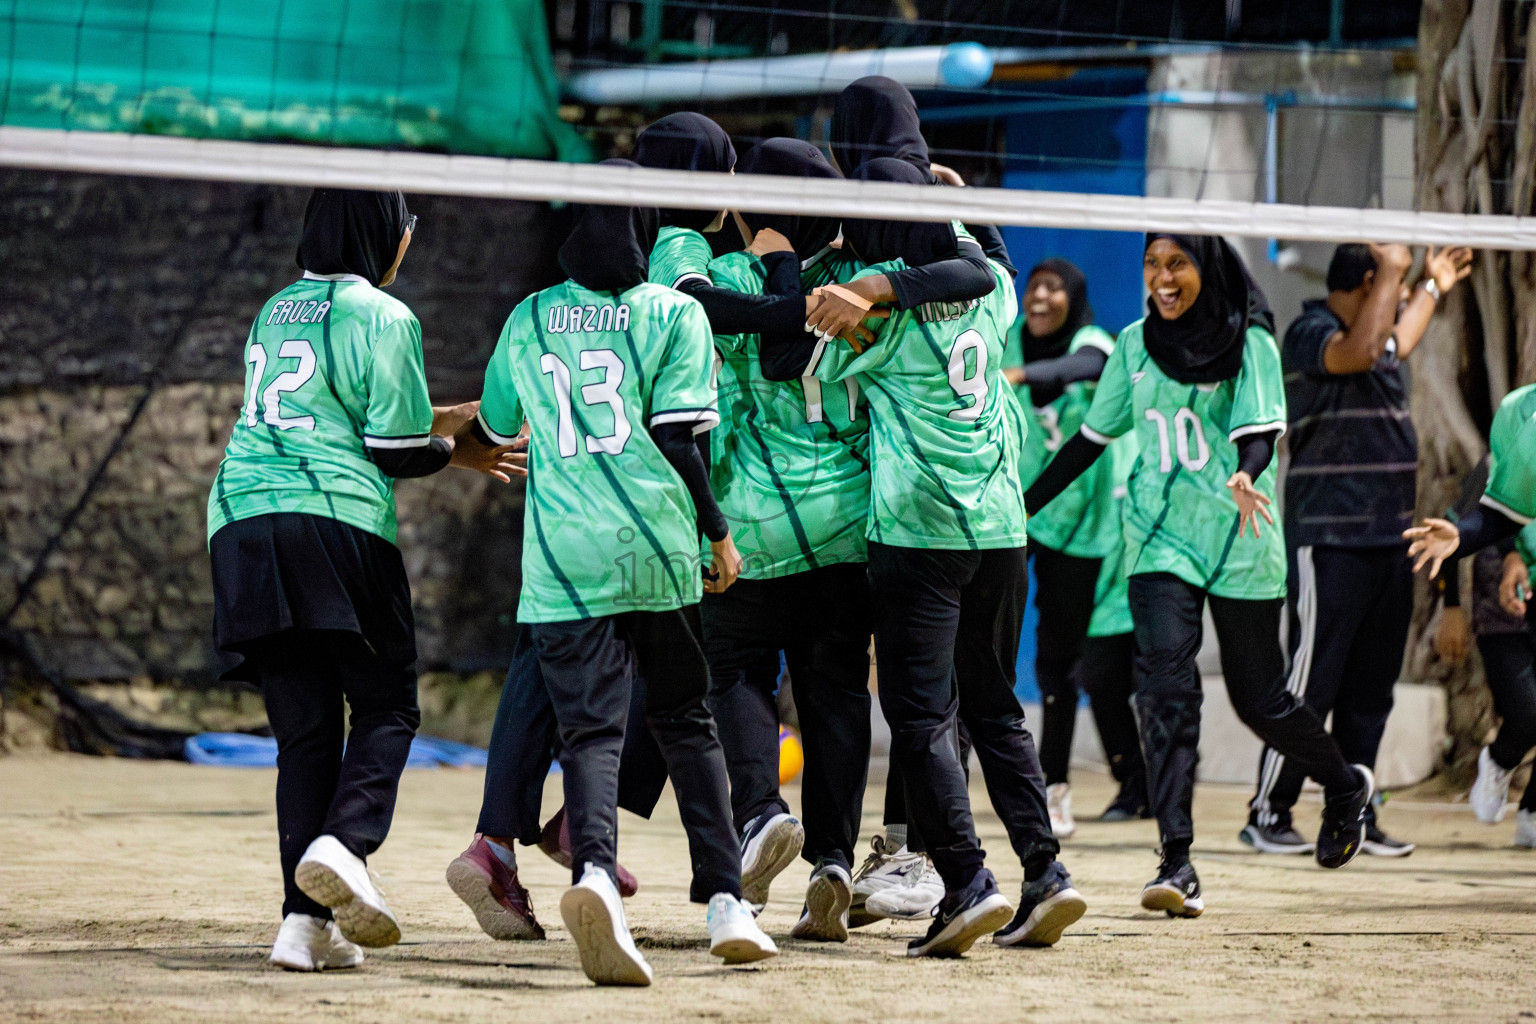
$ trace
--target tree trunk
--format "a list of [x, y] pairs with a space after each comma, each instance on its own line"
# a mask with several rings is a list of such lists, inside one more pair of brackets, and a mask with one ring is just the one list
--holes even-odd
[[[1417, 204], [1423, 210], [1528, 216], [1532, 214], [1536, 180], [1536, 58], [1536, 19], [1532, 19], [1533, 0], [1424, 0], [1418, 45]], [[1413, 360], [1413, 417], [1421, 440], [1418, 514], [1441, 515], [1457, 500], [1462, 476], [1483, 457], [1492, 414], [1508, 391], [1536, 378], [1536, 253], [1477, 252], [1472, 278], [1446, 296]], [[1455, 667], [1438, 660], [1431, 645], [1440, 610], [1425, 580], [1420, 580], [1409, 658], [1409, 677], [1440, 679], [1448, 687], [1452, 772], [1466, 776], [1495, 721], [1477, 659]]]

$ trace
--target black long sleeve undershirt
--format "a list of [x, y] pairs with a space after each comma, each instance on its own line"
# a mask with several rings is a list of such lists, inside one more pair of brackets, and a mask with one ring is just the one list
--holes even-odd
[[1091, 345], [1086, 345], [1076, 351], [1056, 358], [1039, 360], [1024, 365], [1026, 383], [1030, 390], [1030, 401], [1037, 406], [1045, 406], [1059, 398], [1066, 386], [1078, 382], [1099, 380], [1109, 357], [1103, 350]]
[[1246, 435], [1235, 442], [1239, 454], [1238, 471], [1247, 472], [1251, 480], [1256, 481], [1271, 462], [1280, 433], [1276, 430], [1262, 433]]
[[370, 448], [369, 451], [375, 463], [386, 476], [398, 479], [418, 478], [432, 475], [446, 467], [451, 459], [453, 450], [446, 438], [433, 434], [425, 446], [398, 449], [390, 448]]
[[698, 278], [691, 278], [680, 283], [678, 290], [698, 300], [704, 308], [714, 334], [729, 334], [795, 332], [804, 333], [805, 299], [801, 291], [798, 259], [792, 251], [765, 254], [762, 259], [768, 277], [763, 294], [751, 294], [720, 288]]
[[[1502, 512], [1487, 505], [1480, 503], [1463, 515], [1457, 525], [1461, 540], [1453, 558], [1470, 557], [1483, 548], [1515, 536], [1522, 530], [1524, 525], [1510, 518]], [[1449, 558], [1445, 565], [1452, 564]]]
[[1107, 447], [1079, 432], [1067, 440], [1037, 479], [1025, 493], [1026, 511], [1032, 516], [1061, 493], [1096, 461]]
[[965, 224], [965, 228], [976, 239], [988, 258], [998, 263], [1006, 269], [1010, 276], [1016, 278], [1019, 270], [1011, 263], [1011, 258], [1000, 231], [995, 225], [979, 225]]
[[691, 425], [682, 423], [669, 423], [650, 428], [651, 435], [661, 453], [682, 478], [696, 507], [699, 528], [712, 543], [724, 540], [729, 534], [728, 524], [711, 490], [707, 468]]
[[960, 240], [953, 258], [892, 273], [886, 276], [896, 297], [895, 308], [906, 310], [931, 302], [962, 302], [986, 296], [996, 288], [996, 281], [988, 264], [986, 251], [968, 240]]

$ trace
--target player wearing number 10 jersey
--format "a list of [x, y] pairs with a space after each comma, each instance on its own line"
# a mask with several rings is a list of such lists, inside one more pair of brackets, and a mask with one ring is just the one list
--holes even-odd
[[589, 977], [601, 984], [650, 984], [651, 970], [629, 936], [614, 879], [619, 761], [636, 674], [647, 679], [647, 722], [664, 755], [693, 853], [692, 900], [707, 903], [711, 951], [733, 963], [777, 953], [741, 899], [741, 858], [731, 820], [726, 767], [705, 701], [709, 677], [696, 629], [700, 582], [696, 526], [712, 540], [717, 590], [731, 585], [739, 562], [692, 436], [717, 424], [708, 324], [697, 300], [645, 280], [658, 222], [657, 210], [596, 206], [580, 208], [558, 260], [571, 279], [528, 297], [510, 315], [486, 372], [478, 423], [482, 442], [505, 443], [529, 424], [529, 458], [519, 621], [531, 624], [542, 673], [558, 724], [574, 880], [560, 907]]

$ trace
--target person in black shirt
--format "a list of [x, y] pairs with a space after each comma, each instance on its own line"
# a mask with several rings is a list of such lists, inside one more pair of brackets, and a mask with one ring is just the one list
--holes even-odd
[[[1413, 524], [1418, 448], [1409, 410], [1409, 380], [1404, 362], [1422, 338], [1440, 297], [1470, 273], [1471, 253], [1467, 248], [1428, 249], [1423, 280], [1411, 291], [1404, 282], [1413, 260], [1407, 246], [1346, 244], [1336, 249], [1327, 274], [1328, 298], [1309, 301], [1286, 333], [1282, 351], [1287, 391], [1290, 462], [1284, 493], [1292, 665], [1287, 687], [1321, 716], [1333, 712], [1333, 735], [1348, 762], [1373, 766], [1392, 703], [1412, 610], [1412, 573], [1402, 532]], [[1304, 776], [1277, 751], [1266, 746], [1261, 757], [1258, 786], [1241, 839], [1261, 853], [1303, 853], [1314, 847], [1292, 827], [1291, 816]], [[1362, 851], [1381, 856], [1406, 856], [1414, 846], [1390, 838], [1380, 828], [1371, 810]]]

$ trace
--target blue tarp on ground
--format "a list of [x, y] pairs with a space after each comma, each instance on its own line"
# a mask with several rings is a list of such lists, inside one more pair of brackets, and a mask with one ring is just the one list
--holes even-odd
[[[240, 733], [204, 733], [189, 737], [185, 744], [185, 759], [194, 764], [234, 767], [277, 767], [277, 745], [275, 739]], [[418, 735], [412, 742], [407, 768], [454, 767], [482, 767], [486, 766], [487, 752], [480, 748], [448, 740]]]

